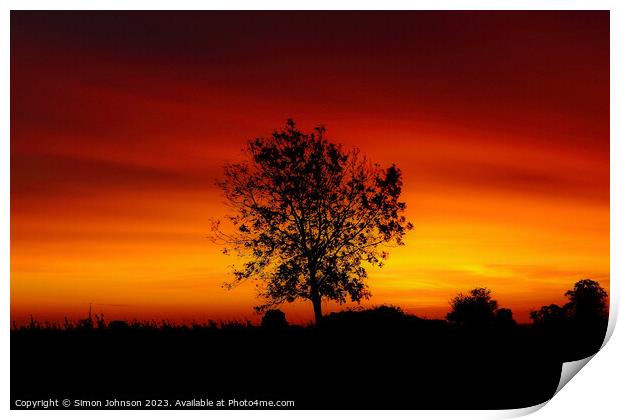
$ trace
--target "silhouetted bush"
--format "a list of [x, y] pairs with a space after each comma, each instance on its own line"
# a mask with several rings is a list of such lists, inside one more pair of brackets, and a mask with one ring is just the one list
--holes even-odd
[[126, 321], [120, 320], [113, 320], [108, 323], [108, 327], [110, 330], [117, 331], [124, 331], [128, 329], [128, 324]]
[[271, 330], [281, 330], [287, 327], [288, 323], [284, 312], [278, 309], [271, 309], [266, 311], [262, 318], [261, 323], [261, 327]]
[[502, 332], [508, 332], [512, 330], [516, 326], [516, 322], [513, 318], [513, 315], [511, 309], [505, 308], [500, 308], [496, 310], [495, 315], [494, 325], [496, 329]]
[[460, 293], [450, 301], [451, 311], [446, 316], [447, 320], [459, 326], [470, 328], [488, 328], [493, 324], [494, 318], [494, 313], [497, 308], [497, 302], [491, 298], [491, 291], [485, 288], [475, 288], [467, 294]]
[[401, 326], [405, 323], [418, 318], [412, 315], [407, 315], [400, 307], [383, 305], [370, 309], [348, 310], [337, 312], [332, 312], [328, 315], [324, 317], [324, 322], [321, 326], [327, 328], [336, 326], [340, 327], [345, 325], [349, 328], [363, 328], [368, 329], [375, 328]]
[[543, 306], [538, 310], [530, 311], [530, 318], [533, 322], [535, 326], [549, 328], [559, 328], [568, 320], [564, 308], [552, 303], [551, 305]]

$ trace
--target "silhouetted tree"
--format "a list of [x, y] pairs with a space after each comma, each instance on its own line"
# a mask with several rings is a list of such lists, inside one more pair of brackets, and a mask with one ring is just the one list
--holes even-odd
[[565, 295], [570, 301], [565, 305], [564, 310], [569, 318], [578, 323], [589, 323], [593, 322], [606, 321], [608, 316], [607, 303], [607, 293], [596, 281], [589, 279], [585, 279], [577, 282], [572, 289], [566, 292]]
[[562, 356], [564, 360], [576, 360], [586, 357], [599, 349], [605, 336], [607, 324], [607, 292], [595, 281], [587, 279], [578, 281], [565, 295], [570, 301], [561, 307], [554, 304], [542, 307], [538, 310], [530, 312], [530, 316], [538, 330], [543, 332], [544, 336]]
[[234, 267], [235, 280], [229, 286], [248, 279], [262, 280], [259, 295], [267, 301], [258, 311], [287, 301], [303, 299], [312, 301], [316, 323], [322, 319], [321, 300], [328, 299], [343, 303], [348, 298], [357, 302], [369, 296], [364, 265], [382, 265], [388, 254], [380, 245], [402, 245], [405, 232], [413, 226], [404, 218], [405, 203], [400, 200], [402, 181], [401, 171], [393, 165], [386, 169], [371, 164], [355, 149], [349, 151], [325, 138], [325, 128], [319, 127], [307, 134], [298, 130], [293, 120], [289, 119], [283, 131], [275, 131], [271, 137], [250, 140], [246, 150], [247, 160], [226, 165], [224, 179], [217, 182], [234, 213], [228, 218], [234, 227], [233, 232], [224, 233], [218, 221], [213, 224], [214, 237], [226, 244], [225, 252], [234, 251], [246, 258], [243, 265]]
[[558, 327], [567, 320], [565, 312], [563, 308], [555, 304], [553, 304], [546, 306], [542, 306], [539, 310], [535, 310], [530, 312], [530, 317], [535, 325], [539, 326], [548, 327]]
[[264, 328], [273, 330], [282, 329], [288, 326], [288, 323], [284, 312], [278, 309], [271, 309], [266, 311], [262, 318], [261, 322], [261, 326]]
[[495, 310], [497, 309], [497, 302], [491, 298], [491, 291], [485, 288], [475, 288], [467, 294], [460, 293], [450, 301], [451, 310], [446, 317], [447, 320], [460, 326], [471, 327], [489, 327], [493, 323]]
[[602, 321], [607, 321], [608, 314], [607, 305], [607, 292], [600, 286], [598, 282], [588, 279], [577, 281], [572, 289], [567, 291], [565, 295], [570, 301], [561, 307], [555, 304], [544, 306], [539, 310], [531, 311], [530, 317], [536, 325], [542, 325], [550, 327], [559, 325], [570, 321], [580, 324], [587, 324], [598, 323]]

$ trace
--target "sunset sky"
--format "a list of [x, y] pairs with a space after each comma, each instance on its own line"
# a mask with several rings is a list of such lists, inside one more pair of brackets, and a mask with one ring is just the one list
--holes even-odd
[[[483, 286], [491, 289], [500, 306], [511, 308], [518, 322], [528, 322], [528, 312], [545, 304], [565, 302], [563, 293], [581, 278], [592, 278], [609, 289], [609, 12], [401, 12], [395, 13], [183, 12], [11, 12], [11, 319], [21, 323], [31, 315], [40, 320], [86, 317], [89, 304], [108, 318], [169, 319], [177, 322], [256, 319], [254, 285], [249, 283], [228, 291], [220, 286], [232, 278], [228, 266], [235, 261], [207, 239], [211, 218], [221, 218], [227, 210], [213, 180], [222, 174], [224, 162], [241, 159], [240, 150], [249, 138], [268, 135], [292, 116], [304, 130], [324, 123], [329, 138], [348, 147], [358, 146], [373, 162], [402, 168], [407, 215], [416, 227], [406, 235], [404, 248], [393, 249], [385, 267], [368, 272], [372, 299], [363, 305], [391, 303], [419, 316], [444, 318], [454, 294]], [[289, 320], [304, 323], [313, 317], [310, 302], [283, 306]], [[331, 303], [323, 311], [338, 309]]]

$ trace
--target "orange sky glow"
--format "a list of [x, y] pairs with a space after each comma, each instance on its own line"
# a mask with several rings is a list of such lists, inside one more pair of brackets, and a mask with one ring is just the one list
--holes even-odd
[[[166, 319], [178, 322], [257, 319], [254, 284], [248, 283], [229, 291], [221, 287], [231, 276], [228, 266], [235, 262], [207, 239], [212, 218], [221, 218], [227, 210], [213, 180], [222, 174], [223, 163], [241, 158], [240, 150], [249, 138], [268, 135], [292, 116], [305, 131], [324, 123], [329, 138], [348, 147], [357, 146], [373, 161], [385, 165], [394, 163], [402, 169], [407, 215], [416, 226], [405, 238], [406, 246], [391, 250], [385, 268], [371, 268], [368, 281], [373, 298], [362, 305], [393, 304], [421, 317], [444, 318], [451, 296], [478, 287], [489, 287], [500, 306], [511, 308], [518, 322], [527, 322], [529, 311], [545, 304], [565, 302], [563, 293], [578, 280], [591, 277], [609, 290], [609, 16], [607, 12], [228, 13], [13, 12], [11, 19], [11, 319], [22, 323], [31, 315], [40, 320], [78, 319], [87, 315], [89, 303], [108, 319]], [[311, 303], [301, 302], [282, 307], [292, 322], [308, 322], [312, 319]], [[329, 302], [326, 313], [339, 307]]]

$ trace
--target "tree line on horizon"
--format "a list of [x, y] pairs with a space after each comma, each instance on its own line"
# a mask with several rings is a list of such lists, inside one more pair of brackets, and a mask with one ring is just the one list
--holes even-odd
[[[556, 304], [544, 305], [539, 309], [530, 311], [530, 318], [535, 327], [550, 329], [565, 328], [571, 326], [579, 327], [606, 324], [608, 317], [608, 293], [595, 280], [585, 279], [575, 283], [572, 289], [565, 292], [564, 296], [568, 298], [568, 302], [561, 306]], [[481, 287], [473, 289], [466, 293], [459, 293], [449, 302], [450, 310], [444, 318], [447, 323], [470, 331], [483, 331], [487, 329], [509, 330], [516, 326], [511, 309], [500, 307], [487, 288]], [[31, 317], [27, 325], [20, 327], [13, 321], [12, 328], [19, 329], [107, 329], [120, 330], [129, 328], [170, 329], [187, 327], [167, 321], [132, 321], [118, 320], [106, 321], [103, 314], [97, 314], [74, 322], [65, 318], [63, 325], [47, 322], [42, 324]], [[370, 309], [361, 308], [353, 310], [349, 309], [339, 312], [332, 312], [327, 317], [335, 318], [341, 313], [364, 313], [380, 318], [385, 316], [387, 320], [394, 315], [398, 317], [413, 317], [421, 319], [412, 314], [406, 314], [404, 310], [396, 306], [384, 304]], [[262, 327], [273, 329], [283, 328], [289, 325], [284, 312], [279, 309], [268, 309], [264, 314], [260, 323]], [[218, 325], [225, 328], [253, 327], [250, 322], [229, 321]], [[196, 328], [218, 328], [216, 321], [210, 320], [206, 323], [193, 323], [189, 327]]]

